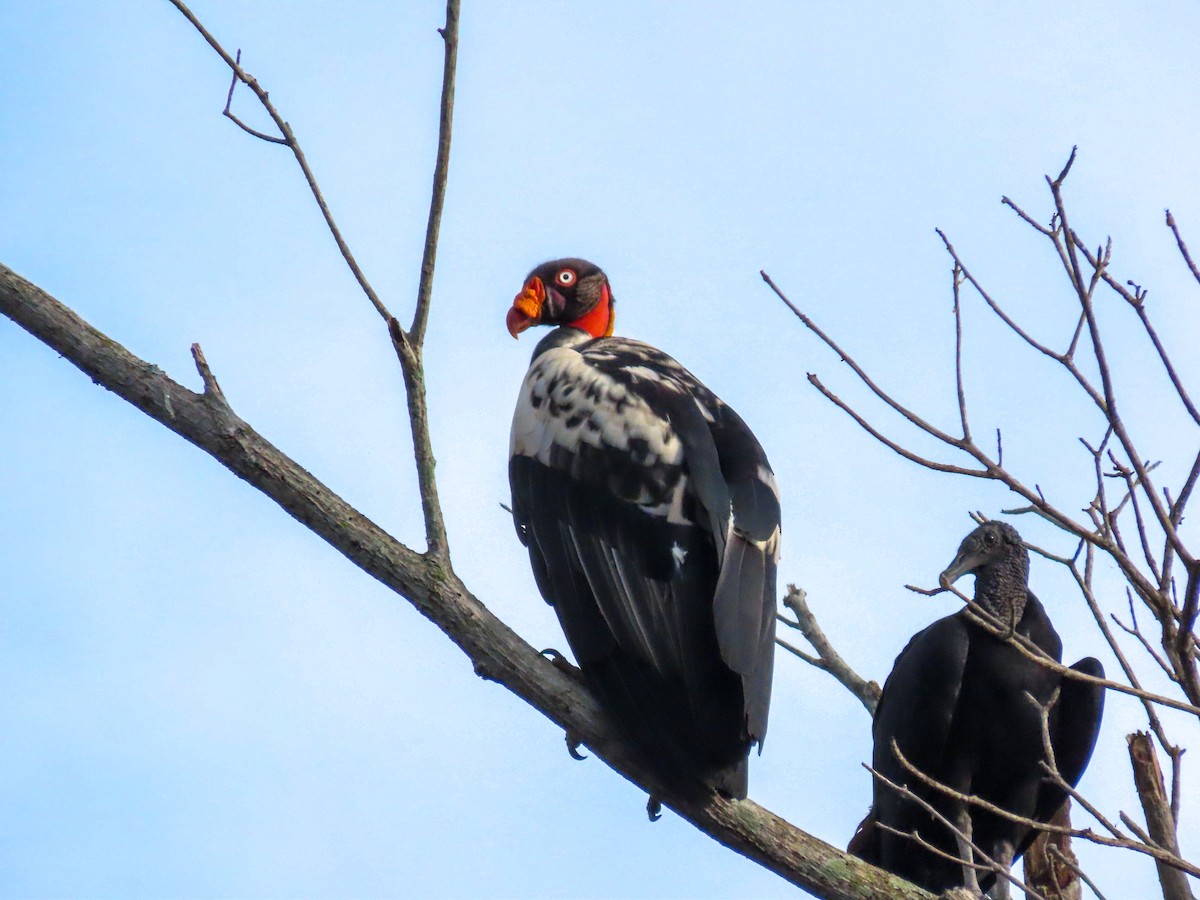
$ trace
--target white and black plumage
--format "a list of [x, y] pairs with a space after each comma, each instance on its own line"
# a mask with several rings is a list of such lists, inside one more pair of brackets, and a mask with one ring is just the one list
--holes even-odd
[[614, 304], [607, 277], [595, 264], [566, 258], [533, 269], [509, 311], [507, 325], [514, 336], [533, 324], [559, 325], [536, 346], [518, 401], [511, 431], [510, 476], [516, 532], [527, 547], [539, 591], [554, 608], [579, 665], [600, 700], [658, 770], [677, 787], [702, 781], [735, 798], [745, 797], [748, 749], [766, 733], [773, 661], [780, 509], [777, 488], [764, 451], [740, 417], [671, 357], [643, 343], [612, 336]]
[[[873, 767], [891, 781], [908, 787], [971, 835], [973, 842], [999, 863], [1010, 867], [1037, 835], [1038, 831], [953, 799], [910, 774], [892, 752], [893, 740], [910, 764], [955, 791], [975, 795], [1017, 815], [1047, 823], [1065, 802], [1066, 793], [1043, 776], [1042, 764], [1046, 759], [1040, 711], [1028, 697], [1049, 708], [1049, 735], [1059, 772], [1073, 787], [1083, 774], [1097, 738], [1103, 709], [1103, 687], [1061, 676], [1023, 654], [1004, 636], [987, 631], [965, 610], [941, 619], [914, 636], [896, 660], [873, 719]], [[939, 577], [945, 587], [969, 572], [976, 575], [975, 601], [1001, 622], [1060, 662], [1062, 643], [1039, 600], [1028, 589], [1028, 552], [1015, 528], [1001, 522], [987, 522], [965, 537], [953, 562]], [[872, 809], [850, 845], [850, 851], [935, 893], [972, 882], [973, 871], [929, 851], [902, 835], [914, 832], [952, 857], [962, 858], [958, 839], [917, 804], [876, 780]], [[993, 897], [1009, 897], [1008, 882], [980, 876], [978, 887]], [[1103, 665], [1089, 656], [1070, 668], [1103, 678]]]

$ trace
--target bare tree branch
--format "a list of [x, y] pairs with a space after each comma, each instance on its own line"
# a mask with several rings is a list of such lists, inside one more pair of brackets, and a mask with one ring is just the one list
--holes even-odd
[[[969, 847], [974, 857], [983, 860], [988, 871], [993, 872], [998, 879], [1002, 879], [1025, 891], [1031, 900], [1047, 900], [1044, 897], [1013, 876], [1009, 870], [987, 854], [961, 829], [933, 805], [904, 785], [897, 784], [873, 768], [864, 764], [865, 768], [881, 783], [905, 798], [914, 802], [955, 835], [961, 842]], [[958, 859], [960, 863], [976, 869], [981, 868], [969, 860]], [[894, 742], [893, 749], [907, 769], [910, 765], [904, 760]], [[885, 830], [896, 831], [888, 828]]]
[[[242, 121], [237, 115], [232, 112], [232, 103], [234, 92], [239, 81], [237, 70], [235, 69], [232, 75], [223, 115], [232, 121], [245, 132], [266, 142], [287, 145], [288, 139], [269, 135], [251, 127]], [[236, 51], [235, 63], [240, 67], [241, 55], [241, 49]]]
[[987, 610], [953, 586], [948, 588], [924, 589], [911, 585], [904, 585], [907, 589], [929, 597], [950, 591], [966, 604], [974, 621], [997, 637], [1007, 641], [1025, 657], [1064, 677], [1099, 686], [1153, 703], [1200, 716], [1200, 707], [1137, 687], [1080, 672], [1055, 660], [1028, 638], [1013, 631], [1009, 624], [1000, 621]]
[[[1121, 818], [1140, 840], [1131, 840], [1053, 772], [1047, 773], [1113, 833], [1111, 838], [1067, 827], [1045, 829], [1064, 838], [1071, 835], [1148, 854], [1174, 875], [1163, 879], [1164, 896], [1174, 899], [1172, 880], [1187, 884], [1180, 870], [1200, 875], [1200, 869], [1180, 858], [1174, 837], [1181, 796], [1180, 779], [1183, 748], [1170, 742], [1155, 707], [1162, 705], [1200, 716], [1200, 646], [1195, 629], [1200, 616], [1200, 566], [1180, 535], [1184, 509], [1200, 480], [1200, 453], [1196, 453], [1177, 496], [1153, 482], [1158, 464], [1141, 453], [1123, 417], [1097, 310], [1097, 291], [1107, 287], [1119, 295], [1135, 312], [1171, 384], [1191, 420], [1200, 425], [1200, 414], [1149, 316], [1145, 290], [1132, 282], [1123, 285], [1109, 271], [1114, 249], [1111, 238], [1091, 248], [1071, 228], [1062, 187], [1077, 157], [1074, 149], [1059, 175], [1046, 178], [1055, 207], [1049, 226], [1040, 224], [1006, 196], [1003, 202], [1053, 246], [1078, 303], [1078, 314], [1064, 352], [1054, 350], [1015, 320], [972, 274], [944, 232], [937, 231], [953, 261], [955, 389], [963, 438], [954, 439], [932, 427], [917, 412], [898, 403], [768, 280], [773, 290], [818, 337], [841, 357], [870, 391], [919, 430], [973, 460], [981, 469], [966, 468], [932, 459], [912, 449], [905, 441], [885, 437], [871, 421], [809, 374], [810, 383], [869, 434], [902, 457], [932, 470], [998, 480], [1030, 504], [1009, 513], [1034, 513], [1081, 542], [1071, 558], [1032, 549], [1068, 568], [1111, 650], [1116, 656], [1128, 685], [1081, 674], [1053, 660], [956, 591], [976, 621], [1028, 657], [1065, 677], [1097, 684], [1141, 699], [1155, 739], [1172, 760], [1169, 798], [1156, 762], [1151, 779], [1141, 773], [1139, 796], [1155, 798], [1147, 812], [1149, 834], [1122, 812]], [[1059, 503], [1050, 501], [1036, 483], [1032, 489], [1004, 465], [998, 436], [994, 460], [973, 441], [968, 424], [967, 390], [963, 380], [962, 283], [969, 284], [1001, 322], [1033, 350], [1061, 365], [1104, 418], [1105, 438], [1096, 446], [1081, 438], [1090, 455], [1096, 491], [1080, 520]], [[1127, 581], [1131, 625], [1112, 619], [1139, 642], [1168, 678], [1181, 688], [1187, 702], [1144, 690], [1115, 636], [1091, 586], [1097, 550], [1111, 558]], [[1138, 624], [1133, 593], [1154, 616], [1160, 628], [1160, 653]], [[1167, 220], [1183, 258], [1198, 283], [1200, 275], [1169, 212]], [[1082, 364], [1075, 358], [1086, 334], [1091, 360]], [[1177, 584], [1175, 561], [1185, 570], [1186, 578]], [[1123, 486], [1119, 496], [1108, 487], [1114, 480]], [[1143, 742], [1152, 758], [1154, 750], [1147, 737]], [[987, 808], [976, 797], [963, 800]], [[1082, 572], [1077, 562], [1082, 551], [1085, 557]]]
[[822, 630], [807, 603], [805, 591], [790, 584], [782, 603], [796, 615], [795, 621], [781, 615], [777, 617], [779, 621], [799, 631], [818, 653], [815, 657], [802, 651], [783, 640], [777, 638], [777, 643], [811, 665], [829, 673], [863, 704], [869, 713], [873, 715], [882, 692], [877, 682], [865, 680], [854, 671], [836, 651]]
[[[429, 432], [422, 350], [431, 299], [437, 243], [448, 175], [458, 37], [459, 0], [447, 0], [446, 26], [438, 30], [446, 46], [440, 107], [438, 148], [417, 300], [411, 332], [404, 332], [367, 279], [334, 220], [314, 174], [290, 125], [284, 120], [260, 84], [240, 67], [241, 50], [233, 58], [181, 0], [168, 0], [180, 11], [233, 71], [224, 114], [245, 131], [263, 140], [286, 145], [293, 153], [342, 256], [367, 298], [385, 322], [403, 372], [428, 551], [446, 567], [451, 567], [447, 537], [434, 474], [435, 462]], [[230, 111], [234, 90], [239, 81], [250, 87], [283, 136], [277, 139], [248, 127]]]
[[[1161, 770], [1149, 735], [1143, 732], [1135, 732], [1127, 737], [1135, 784], [1148, 827], [1149, 840], [1175, 856], [1179, 855], [1176, 825], [1165, 790]], [[1184, 872], [1162, 860], [1156, 860], [1159, 880], [1162, 887], [1164, 900], [1195, 900]]]
[[182, 0], [168, 0], [193, 26], [233, 72], [235, 78], [248, 86], [254, 93], [282, 135], [282, 140], [259, 133], [241, 126], [256, 136], [272, 142], [285, 144], [293, 152], [339, 250], [361, 288], [383, 319], [388, 320], [391, 316], [362, 271], [339, 230], [313, 174], [289, 124], [284, 120], [270, 100], [267, 91], [240, 66], [240, 51], [237, 58], [231, 56], [203, 25]]
[[428, 219], [417, 300], [413, 321], [407, 336], [410, 342], [419, 346], [423, 344], [432, 296], [432, 287], [442, 212], [448, 179], [454, 100], [458, 39], [459, 0], [448, 0], [446, 10], [446, 25], [439, 30], [445, 45], [443, 81], [440, 107], [438, 143], [433, 182], [433, 190]]
[[1198, 283], [1200, 283], [1200, 269], [1193, 260], [1187, 247], [1178, 229], [1173, 215], [1168, 208], [1165, 212], [1165, 220], [1167, 225], [1171, 230], [1175, 238], [1181, 254], [1191, 273]]
[[958, 441], [930, 424], [916, 414], [899, 403], [876, 384], [855, 360], [846, 353], [812, 320], [786, 297], [765, 271], [760, 271], [760, 275], [764, 281], [801, 321], [842, 359], [855, 373], [864, 384], [883, 402], [923, 431], [948, 444], [957, 445]]
[[[928, 424], [917, 412], [900, 404], [765, 276], [767, 283], [804, 324], [846, 362], [870, 391], [922, 432], [971, 458], [980, 468], [969, 468], [934, 460], [885, 435], [861, 413], [824, 386], [814, 373], [807, 378], [820, 392], [873, 437], [904, 458], [932, 470], [999, 481], [1030, 504], [1021, 512], [1034, 512], [1058, 528], [1109, 556], [1161, 626], [1161, 645], [1172, 677], [1189, 702], [1165, 704], [1195, 714], [1200, 713], [1200, 664], [1197, 659], [1195, 626], [1200, 616], [1200, 564], [1185, 546], [1178, 531], [1185, 505], [1200, 480], [1200, 453], [1196, 457], [1177, 499], [1155, 485], [1150, 473], [1157, 467], [1139, 453], [1118, 409], [1117, 394], [1095, 310], [1095, 293], [1102, 283], [1119, 292], [1135, 309], [1189, 415], [1199, 422], [1200, 417], [1147, 315], [1144, 290], [1127, 291], [1108, 272], [1113, 250], [1111, 239], [1093, 252], [1070, 228], [1061, 187], [1076, 158], [1074, 150], [1057, 178], [1047, 178], [1056, 209], [1049, 226], [1041, 225], [1006, 197], [1004, 202], [1040, 234], [1051, 241], [1079, 302], [1079, 315], [1066, 352], [1057, 352], [1028, 333], [977, 281], [944, 233], [938, 232], [954, 263], [955, 333], [955, 385], [963, 438], [954, 438]], [[968, 282], [1000, 320], [1033, 349], [1063, 366], [1105, 418], [1105, 438], [1098, 447], [1083, 441], [1092, 457], [1096, 483], [1096, 497], [1084, 510], [1088, 519], [1078, 520], [1060, 504], [1049, 501], [1038, 485], [1030, 487], [1003, 465], [999, 438], [994, 460], [970, 436], [962, 362], [963, 353], [960, 284]], [[1085, 328], [1101, 384], [1098, 388], [1080, 368], [1075, 355]], [[1188, 573], [1182, 604], [1175, 602], [1172, 566], [1177, 558]], [[1133, 687], [1108, 686], [1159, 703], [1163, 695], [1147, 697], [1123, 660], [1122, 666]], [[1118, 504], [1110, 505], [1105, 482], [1111, 478], [1119, 479], [1126, 488]], [[1120, 516], [1130, 509], [1138, 541], [1127, 543]], [[1122, 654], [1097, 607], [1089, 603], [1114, 653]], [[1165, 749], [1170, 747], [1148, 707], [1152, 726]], [[1161, 553], [1155, 553], [1155, 543], [1161, 538]]]
[[78, 315], [4, 266], [0, 266], [0, 312], [57, 352], [99, 384], [118, 395], [210, 455], [272, 500], [363, 570], [405, 598], [461, 648], [482, 678], [499, 682], [586, 746], [615, 770], [644, 789], [714, 839], [791, 882], [829, 900], [930, 900], [928, 893], [812, 837], [750, 801], [732, 801], [711, 793], [700, 798], [680, 796], [660, 781], [623, 739], [589, 692], [525, 642], [487, 609], [452, 572], [430, 554], [419, 554], [394, 539], [272, 445], [210, 392], [196, 394], [89, 325]]
[[[962, 370], [963, 341], [961, 305], [961, 287], [963, 280], [962, 268], [956, 263], [952, 271], [953, 311], [955, 322], [955, 375], [958, 405], [963, 441], [971, 440]], [[1001, 441], [997, 429], [997, 450], [998, 462], [1001, 457]]]
[[1076, 149], [1073, 147], [1069, 160], [1057, 179], [1051, 180], [1047, 177], [1064, 234], [1068, 237], [1064, 242], [1069, 263], [1067, 268], [1086, 320], [1094, 356], [1099, 370], [1103, 392], [1103, 401], [1094, 398], [1106, 416], [1142, 484], [1146, 486], [1145, 496], [1151, 504], [1168, 540], [1174, 547], [1180, 558], [1190, 563], [1193, 559], [1178, 537], [1167, 510], [1153, 485], [1141, 456], [1137, 451], [1117, 407], [1116, 391], [1091, 297], [1103, 269], [1103, 260], [1095, 268], [1090, 284], [1086, 287], [1078, 256], [1077, 238], [1070, 229], [1062, 193], [1062, 184], [1076, 157]]
[[[1091, 829], [1080, 829], [1071, 826], [1040, 822], [1011, 812], [976, 795], [958, 791], [930, 776], [911, 763], [893, 742], [892, 749], [904, 769], [923, 783], [951, 799], [986, 811], [998, 817], [1036, 830], [1080, 838], [1099, 845], [1128, 849], [1149, 856], [1162, 863], [1200, 877], [1200, 867], [1182, 858], [1175, 852], [1146, 837], [1136, 841], [1130, 839], [1063, 779], [1053, 764], [1047, 767], [1047, 773], [1068, 795], [1086, 808], [1114, 837], [1109, 838], [1096, 833]], [[1128, 818], [1121, 812], [1122, 821]], [[1135, 824], [1130, 830], [1137, 830]]]
[[451, 567], [448, 540], [435, 477], [435, 459], [428, 425], [427, 392], [424, 378], [423, 347], [430, 308], [437, 247], [449, 169], [458, 40], [459, 0], [447, 0], [445, 27], [439, 29], [444, 45], [443, 85], [440, 102], [438, 146], [418, 291], [412, 327], [406, 334], [394, 317], [388, 319], [389, 334], [401, 365], [405, 383], [414, 454], [425, 526], [428, 552], [447, 567]]
[[[1085, 879], [1099, 897], [1099, 892], [1078, 866], [1078, 861], [1071, 846], [1071, 834], [1042, 831], [1026, 851], [1023, 858], [1025, 881], [1051, 900], [1080, 900], [1082, 894], [1080, 878]], [[1050, 824], [1070, 828], [1070, 802], [1069, 798], [1051, 819]]]

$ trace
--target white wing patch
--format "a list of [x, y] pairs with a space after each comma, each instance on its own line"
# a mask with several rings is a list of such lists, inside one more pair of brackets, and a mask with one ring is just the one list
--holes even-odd
[[[510, 439], [510, 454], [530, 457], [548, 465], [551, 447], [558, 446], [574, 453], [581, 444], [629, 451], [631, 439], [638, 441], [639, 460], [645, 464], [657, 462], [679, 464], [683, 457], [683, 447], [670, 424], [623, 384], [593, 367], [576, 349], [557, 346], [537, 356], [523, 382], [514, 417]], [[638, 366], [643, 370], [662, 380], [652, 370]]]
[[645, 366], [638, 365], [624, 366], [623, 370], [631, 375], [636, 379], [641, 379], [654, 382], [658, 382], [662, 380], [658, 372]]
[[688, 554], [687, 550], [679, 546], [678, 543], [674, 543], [671, 548], [671, 552], [674, 562], [676, 570], [682, 569]]

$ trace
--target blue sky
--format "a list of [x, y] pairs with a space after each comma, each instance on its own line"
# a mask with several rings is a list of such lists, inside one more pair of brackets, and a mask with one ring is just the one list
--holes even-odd
[[[744, 415], [770, 454], [785, 498], [781, 581], [801, 583], [828, 634], [863, 675], [882, 680], [908, 636], [955, 605], [906, 593], [904, 583], [932, 583], [970, 526], [966, 511], [1014, 505], [1000, 489], [922, 472], [875, 444], [804, 382], [807, 371], [904, 434], [760, 283], [761, 268], [901, 397], [947, 427], [954, 423], [950, 265], [933, 228], [943, 227], [980, 278], [1049, 340], [1064, 341], [1074, 319], [1050, 250], [997, 201], [1007, 193], [1044, 221], [1050, 209], [1043, 178], [1081, 148], [1067, 191], [1076, 226], [1095, 243], [1113, 235], [1118, 273], [1148, 286], [1162, 332], [1196, 384], [1197, 295], [1161, 221], [1167, 205], [1200, 248], [1200, 61], [1194, 48], [1200, 13], [1192, 4], [675, 4], [467, 3], [463, 13], [454, 153], [427, 352], [433, 436], [456, 569], [481, 598], [535, 646], [564, 646], [504, 514], [509, 416], [533, 341], [512, 342], [502, 318], [527, 269], [549, 257], [583, 254], [607, 269], [619, 301], [618, 331], [671, 351]], [[0, 323], [0, 895], [8, 897], [785, 897], [795, 890], [669, 816], [648, 825], [639, 793], [597, 761], [571, 762], [556, 729], [472, 668], [430, 624], [208, 458], [88, 380], [5, 319]], [[195, 389], [188, 346], [198, 340], [235, 409], [262, 433], [397, 537], [415, 546], [422, 538], [399, 373], [380, 322], [347, 273], [288, 153], [245, 136], [220, 115], [229, 79], [219, 60], [168, 3], [9, 0], [0, 7], [0, 258], [130, 349]], [[427, 206], [441, 68], [440, 3], [195, 2], [194, 11], [265, 85], [300, 139], [360, 264], [401, 319], [412, 309]], [[822, 673], [779, 659], [770, 736], [750, 775], [753, 798], [820, 837], [843, 846], [869, 803], [869, 719], [854, 701]], [[1031, 358], [972, 301], [967, 304], [968, 383], [977, 433], [1003, 428], [1006, 461], [1077, 510], [1090, 487], [1077, 436], [1095, 436], [1096, 421], [1050, 364]], [[1130, 392], [1126, 412], [1164, 473], [1179, 473], [1196, 447], [1123, 308], [1107, 305], [1115, 364]], [[1135, 703], [1114, 696], [1085, 790], [1111, 812], [1134, 809], [1123, 735], [1143, 722]], [[1032, 580], [1064, 638], [1066, 656], [1109, 655], [1063, 573], [1035, 560]], [[1083, 846], [1081, 860], [1111, 898], [1152, 895], [1154, 870], [1146, 859]], [[1069, 553], [1070, 544], [1028, 518], [1015, 521], [1027, 538]], [[1200, 835], [1193, 804], [1184, 808], [1183, 850], [1195, 858]], [[1166, 717], [1175, 741], [1199, 747], [1196, 724]], [[1103, 602], [1122, 611], [1121, 585], [1102, 570]], [[267, 124], [243, 92], [237, 107], [249, 121]]]

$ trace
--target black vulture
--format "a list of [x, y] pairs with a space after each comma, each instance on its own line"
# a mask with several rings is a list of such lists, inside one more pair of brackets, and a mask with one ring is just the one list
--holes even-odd
[[[912, 766], [961, 794], [973, 794], [1005, 810], [1039, 822], [1048, 822], [1066, 800], [1066, 793], [1044, 776], [1045, 747], [1040, 707], [1048, 706], [1049, 739], [1060, 774], [1073, 787], [1082, 775], [1096, 741], [1103, 708], [1103, 687], [1059, 675], [1023, 654], [1013, 644], [1012, 633], [1028, 639], [1056, 661], [1061, 661], [1061, 642], [1041, 603], [1028, 588], [1029, 554], [1016, 530], [1007, 524], [990, 520], [970, 533], [939, 580], [944, 588], [968, 573], [976, 575], [975, 601], [999, 621], [1000, 635], [982, 626], [968, 609], [940, 619], [913, 637], [897, 658], [873, 719], [873, 767], [892, 782], [906, 786], [970, 835], [976, 845], [1000, 865], [1011, 866], [1037, 835], [1039, 831], [951, 798], [909, 773], [893, 752], [893, 742]], [[916, 832], [922, 839], [952, 857], [962, 859], [958, 837], [917, 804], [876, 779], [872, 807], [850, 846], [850, 851], [935, 893], [963, 885], [991, 891], [991, 897], [1009, 897], [1008, 883], [991, 873], [973, 885], [974, 871], [924, 848], [906, 835]], [[1103, 678], [1102, 664], [1089, 656], [1070, 668]]]
[[578, 258], [543, 263], [529, 274], [506, 319], [513, 337], [532, 325], [559, 325], [538, 343], [520, 391], [512, 427], [509, 466], [513, 515], [518, 537], [527, 548], [539, 592], [552, 605], [586, 681], [629, 738], [674, 789], [694, 789], [701, 781], [736, 799], [746, 797], [748, 752], [765, 736], [771, 687], [780, 506], [774, 477], [762, 448], [740, 417], [672, 358], [647, 344], [613, 336], [614, 300], [606, 275], [595, 265]]

